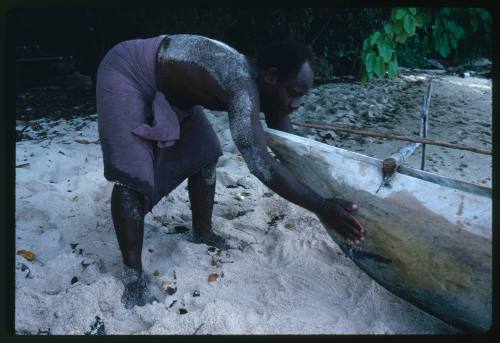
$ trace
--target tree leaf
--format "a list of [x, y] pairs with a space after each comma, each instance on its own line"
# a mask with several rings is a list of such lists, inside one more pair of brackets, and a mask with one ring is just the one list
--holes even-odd
[[405, 16], [406, 12], [406, 10], [402, 8], [400, 8], [395, 11], [395, 16], [394, 14], [395, 19], [400, 20]]
[[409, 35], [413, 35], [415, 32], [415, 27], [413, 19], [413, 17], [409, 15], [404, 17], [403, 25], [405, 30]]
[[393, 60], [388, 63], [388, 72], [389, 76], [394, 77], [398, 76], [397, 75], [397, 71], [398, 65], [397, 61]]
[[418, 16], [414, 16], [414, 18], [415, 26], [419, 27], [423, 26], [423, 17], [416, 15]]
[[406, 32], [403, 31], [403, 32], [398, 33], [395, 37], [396, 42], [403, 43], [405, 42], [408, 36], [407, 36]]
[[381, 56], [377, 56], [375, 62], [373, 70], [376, 75], [381, 78], [384, 77], [385, 71], [385, 64], [383, 59]]
[[410, 7], [412, 8], [408, 8], [408, 10], [411, 14], [416, 15], [417, 11], [416, 12], [416, 8]]
[[373, 45], [377, 44], [381, 36], [381, 33], [378, 31], [376, 31], [371, 37], [371, 45]]
[[365, 63], [366, 71], [369, 73], [373, 71], [373, 67], [375, 63], [375, 55], [371, 50], [365, 57]]
[[392, 35], [393, 33], [393, 26], [391, 24], [387, 23], [385, 24], [384, 25], [384, 32], [389, 35]]
[[448, 44], [443, 40], [442, 39], [442, 43], [443, 44], [439, 45], [439, 49], [438, 51], [441, 55], [442, 57], [447, 58], [449, 56], [450, 52], [450, 50]]
[[450, 36], [450, 44], [453, 49], [456, 49], [458, 45], [457, 40], [457, 39], [452, 36]]
[[447, 16], [451, 15], [451, 9], [449, 8], [443, 8], [442, 7], [441, 12], [443, 15], [447, 15]]
[[480, 16], [482, 20], [486, 21], [490, 19], [491, 17], [489, 11], [484, 9], [478, 9], [479, 16]]
[[389, 41], [388, 40], [384, 40], [383, 44], [379, 45], [378, 48], [380, 56], [382, 56], [385, 62], [389, 62], [391, 59], [393, 51], [394, 51], [391, 46]]
[[365, 38], [363, 42], [363, 50], [368, 50], [368, 49], [370, 45], [370, 38], [368, 37], [369, 38]]

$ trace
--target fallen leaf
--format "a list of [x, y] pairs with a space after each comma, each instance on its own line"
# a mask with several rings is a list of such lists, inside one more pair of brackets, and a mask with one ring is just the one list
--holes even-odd
[[153, 276], [159, 276], [160, 274], [158, 270], [156, 270], [153, 272]]
[[242, 161], [242, 157], [241, 156], [237, 156], [236, 155], [235, 160], [240, 161]]
[[292, 229], [293, 227], [293, 225], [291, 224], [285, 224], [285, 228], [288, 229]]
[[29, 167], [30, 165], [30, 163], [23, 163], [25, 164], [16, 165], [16, 168], [20, 168]]
[[180, 307], [179, 312], [181, 315], [188, 313], [188, 310], [185, 308], [181, 308]]
[[218, 276], [218, 274], [214, 273], [212, 275], [211, 273], [208, 277], [208, 282], [215, 282], [217, 280]]
[[72, 199], [72, 202], [78, 202], [79, 199], [78, 196], [74, 196]]
[[18, 252], [17, 250], [17, 255], [19, 255], [25, 258], [26, 260], [31, 261], [35, 260], [36, 259], [36, 255], [33, 252], [25, 250], [19, 250]]
[[[172, 295], [177, 292], [177, 286], [176, 288], [175, 284], [176, 283], [169, 280], [162, 280], [161, 283], [162, 287], [167, 294]], [[175, 286], [171, 286], [172, 285], [173, 285]]]

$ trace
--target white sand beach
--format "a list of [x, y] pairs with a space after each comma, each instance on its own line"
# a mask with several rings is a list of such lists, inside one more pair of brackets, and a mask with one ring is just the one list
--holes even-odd
[[[25, 250], [36, 254], [31, 262], [24, 256], [16, 255], [15, 327], [18, 334], [58, 334], [81, 335], [86, 333], [125, 334], [405, 334], [447, 334], [459, 331], [392, 294], [374, 281], [344, 255], [314, 214], [287, 201], [271, 191], [250, 173], [232, 140], [226, 113], [205, 111], [219, 137], [224, 153], [218, 163], [213, 225], [216, 232], [225, 237], [233, 248], [222, 251], [188, 241], [186, 231], [192, 227], [186, 181], [166, 197], [146, 216], [143, 255], [144, 268], [149, 280], [149, 287], [159, 302], [127, 310], [120, 301], [124, 287], [119, 278], [122, 271], [122, 261], [111, 219], [110, 204], [112, 184], [104, 179], [96, 115], [68, 120], [16, 121], [17, 130], [29, 125], [25, 131], [26, 139], [16, 142], [16, 251]], [[434, 74], [401, 69], [400, 78], [315, 86], [303, 100], [304, 105], [291, 116], [292, 120], [344, 124], [372, 130], [418, 135], [421, 109], [429, 78], [434, 77], [433, 93], [430, 105], [428, 137], [478, 147], [491, 147], [492, 83], [489, 79]], [[492, 187], [492, 156], [427, 145], [426, 170], [453, 178]], [[297, 134], [381, 159], [400, 149], [406, 142], [296, 127]], [[408, 160], [409, 166], [420, 167], [420, 147]]]

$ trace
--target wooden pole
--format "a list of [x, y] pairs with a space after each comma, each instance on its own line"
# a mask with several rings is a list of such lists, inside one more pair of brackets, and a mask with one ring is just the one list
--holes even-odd
[[[383, 184], [387, 186], [390, 182], [395, 172], [400, 165], [404, 163], [409, 156], [422, 144], [421, 170], [424, 170], [425, 160], [425, 144], [415, 142], [411, 142], [387, 158], [383, 160]], [[427, 134], [427, 122], [432, 90], [432, 79], [430, 79], [429, 85], [427, 90], [427, 94], [424, 96], [422, 108], [420, 129], [419, 133], [420, 137], [426, 138]]]
[[427, 138], [411, 136], [407, 136], [399, 134], [393, 134], [384, 132], [368, 130], [349, 128], [344, 126], [334, 125], [326, 125], [314, 123], [296, 122], [292, 122], [293, 125], [317, 129], [324, 130], [330, 130], [344, 132], [361, 135], [376, 137], [422, 143], [450, 148], [454, 149], [471, 151], [477, 153], [489, 155], [492, 155], [492, 150], [487, 148], [474, 147], [461, 144], [456, 144]]
[[[431, 94], [432, 90], [432, 79], [430, 79], [429, 84], [427, 91], [427, 95], [424, 98], [424, 102], [422, 110], [420, 136], [424, 138], [428, 137], [427, 136], [427, 131], [428, 115], [430, 103]], [[425, 165], [425, 161], [426, 145], [424, 142], [422, 145], [421, 171], [422, 170], [424, 170]]]

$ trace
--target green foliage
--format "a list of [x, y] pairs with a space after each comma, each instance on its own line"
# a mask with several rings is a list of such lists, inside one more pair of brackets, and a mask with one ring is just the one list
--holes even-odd
[[417, 27], [423, 26], [423, 20], [415, 8], [398, 8], [392, 10], [390, 20], [383, 25], [383, 30], [374, 32], [363, 41], [363, 45], [362, 56], [365, 67], [363, 79], [368, 80], [376, 76], [383, 79], [387, 74], [390, 76], [397, 76], [397, 70], [398, 64], [396, 54], [396, 47], [397, 43], [404, 43], [407, 39], [415, 34]]
[[[464, 61], [469, 53], [464, 48], [475, 44], [473, 40], [479, 39], [480, 42], [482, 37], [489, 37], [491, 29], [491, 17], [488, 10], [477, 8], [442, 8], [431, 15], [432, 19], [432, 29], [428, 35], [428, 40], [432, 42], [433, 51], [438, 53], [441, 58], [451, 58], [458, 62]], [[481, 43], [482, 46], [490, 44]], [[478, 49], [472, 49], [473, 51]]]
[[[397, 56], [401, 57], [405, 64], [421, 66], [426, 56], [432, 56], [436, 53], [439, 58], [450, 58], [457, 62], [462, 62], [469, 57], [477, 55], [479, 51], [490, 54], [491, 44], [490, 40], [491, 28], [491, 16], [488, 10], [479, 8], [450, 8], [428, 9], [404, 8], [394, 8], [389, 19], [383, 26], [383, 29], [374, 32], [363, 40], [362, 58], [364, 65], [364, 80], [368, 80], [374, 77], [396, 76], [398, 67]], [[410, 44], [406, 44], [410, 38]]]
[[432, 51], [431, 46], [426, 49], [423, 47], [425, 43], [424, 41], [427, 40], [428, 41], [427, 37], [423, 37], [418, 33], [408, 38], [405, 44], [400, 44], [396, 51], [397, 59], [400, 66], [403, 66], [417, 68], [428, 68], [428, 57]]

